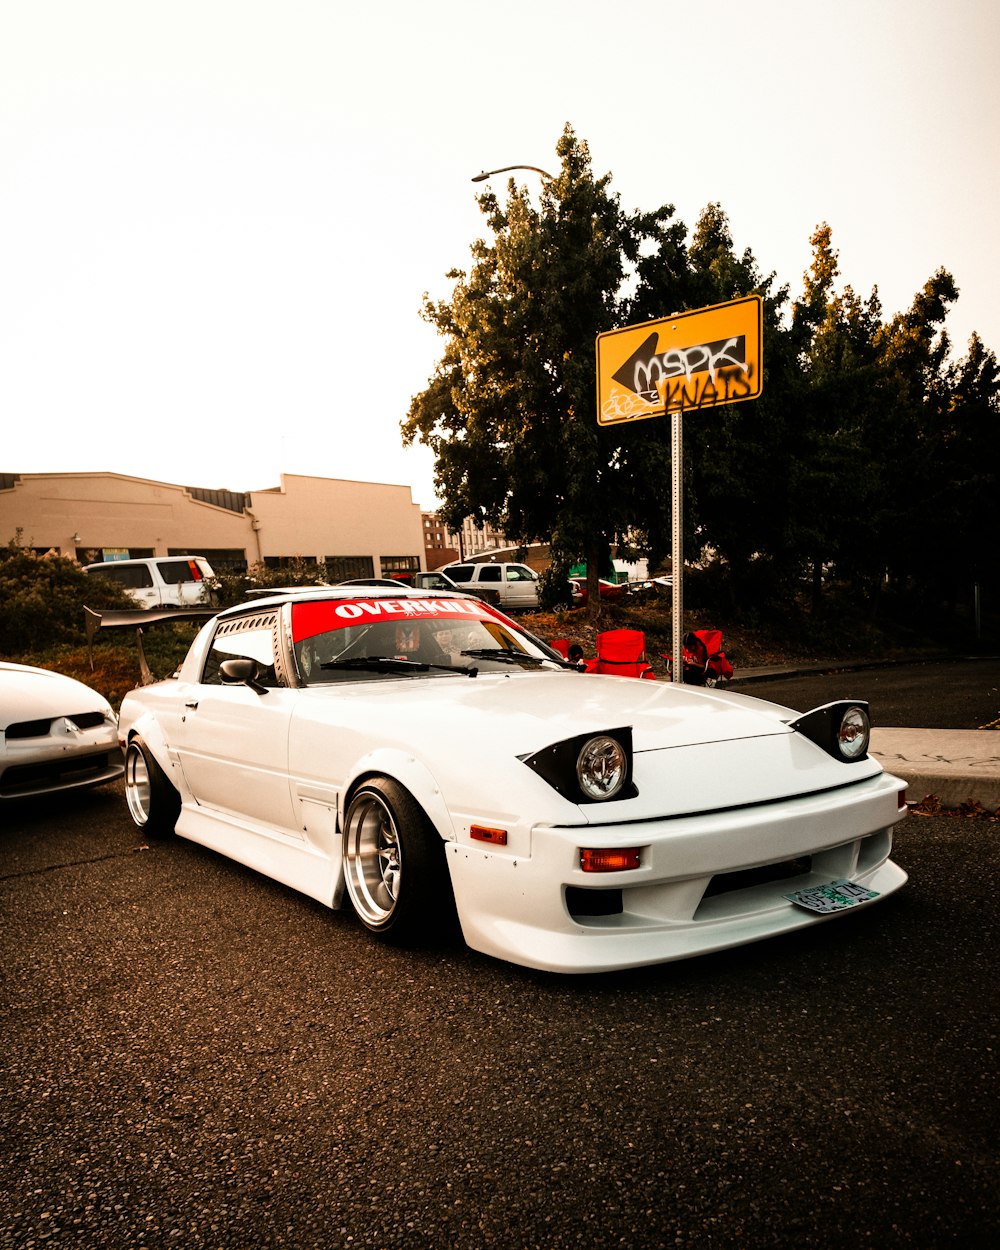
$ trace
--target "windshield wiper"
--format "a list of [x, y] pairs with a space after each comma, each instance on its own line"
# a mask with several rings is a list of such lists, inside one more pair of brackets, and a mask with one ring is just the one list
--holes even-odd
[[537, 657], [513, 648], [476, 648], [462, 651], [461, 654], [476, 659], [498, 660], [504, 662], [539, 665], [547, 661], [547, 657]]
[[478, 676], [478, 667], [472, 666], [443, 664], [419, 661], [397, 657], [375, 656], [356, 656], [341, 660], [334, 660], [321, 663], [320, 668], [324, 670], [339, 669], [417, 671], [438, 670], [457, 673], [472, 677]]

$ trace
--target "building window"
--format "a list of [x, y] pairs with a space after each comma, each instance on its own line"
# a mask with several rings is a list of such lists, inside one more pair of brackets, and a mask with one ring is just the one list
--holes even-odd
[[343, 556], [327, 555], [324, 559], [327, 579], [334, 582], [360, 578], [370, 578], [375, 576], [374, 563], [372, 556]]
[[314, 566], [318, 563], [316, 557], [310, 556], [298, 555], [294, 556], [265, 556], [263, 562], [266, 568], [273, 569], [282, 569], [299, 566]]
[[419, 557], [411, 556], [383, 556], [380, 560], [380, 564], [383, 575], [391, 576], [396, 573], [407, 572], [420, 572], [420, 562]]
[[183, 548], [172, 548], [168, 549], [168, 556], [203, 556], [212, 567], [214, 572], [245, 572], [248, 568], [245, 550], [241, 549], [216, 549], [187, 547]]

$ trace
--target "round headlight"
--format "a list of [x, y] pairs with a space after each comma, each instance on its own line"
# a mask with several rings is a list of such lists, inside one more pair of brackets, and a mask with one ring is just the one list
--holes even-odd
[[837, 730], [837, 747], [845, 760], [853, 760], [861, 758], [867, 753], [870, 739], [870, 719], [862, 707], [852, 705], [845, 710]]
[[588, 799], [599, 801], [614, 798], [622, 789], [626, 781], [628, 769], [628, 760], [625, 748], [615, 739], [606, 735], [599, 735], [585, 742], [577, 757], [576, 774], [581, 790]]

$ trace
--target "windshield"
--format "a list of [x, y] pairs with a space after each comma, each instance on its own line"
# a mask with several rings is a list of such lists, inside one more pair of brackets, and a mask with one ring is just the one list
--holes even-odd
[[312, 601], [291, 604], [293, 649], [301, 683], [309, 685], [419, 677], [449, 678], [474, 677], [483, 672], [558, 666], [535, 641], [489, 611], [487, 605], [469, 599], [368, 598]]

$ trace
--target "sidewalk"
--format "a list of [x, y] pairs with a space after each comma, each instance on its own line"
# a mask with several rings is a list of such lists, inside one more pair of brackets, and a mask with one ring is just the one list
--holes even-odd
[[1000, 731], [976, 730], [940, 730], [872, 728], [870, 752], [886, 770], [908, 782], [908, 800], [918, 802], [934, 794], [945, 808], [956, 808], [969, 801], [979, 804], [989, 812], [1000, 812]]
[[[918, 803], [930, 796], [937, 796], [943, 808], [957, 808], [968, 802], [977, 803], [988, 812], [1000, 812], [1000, 731], [978, 730], [938, 730], [880, 727], [872, 730], [870, 752], [887, 771], [907, 782], [909, 801]], [[831, 671], [837, 668], [872, 668], [885, 666], [873, 662], [861, 664], [811, 664], [742, 670], [731, 687], [738, 692], [745, 683]]]

